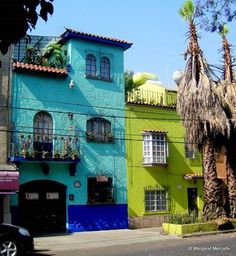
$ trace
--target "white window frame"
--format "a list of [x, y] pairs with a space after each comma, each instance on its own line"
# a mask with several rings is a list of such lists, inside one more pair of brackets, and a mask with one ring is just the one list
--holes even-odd
[[143, 164], [146, 165], [150, 165], [167, 164], [168, 150], [168, 146], [166, 138], [166, 133], [160, 132], [150, 133], [152, 132], [146, 132], [142, 134], [143, 136]]
[[144, 192], [145, 211], [146, 212], [164, 212], [168, 211], [168, 191], [165, 189], [158, 189], [152, 188], [154, 189], [145, 189]]
[[190, 159], [194, 159], [195, 157], [195, 151], [192, 149], [190, 149], [189, 145], [185, 140], [184, 150], [185, 148], [185, 158]]

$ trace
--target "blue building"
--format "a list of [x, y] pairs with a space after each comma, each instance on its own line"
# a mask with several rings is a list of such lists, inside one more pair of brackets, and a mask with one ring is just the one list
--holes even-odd
[[128, 228], [125, 151], [124, 84], [123, 76], [124, 68], [124, 51], [130, 48], [132, 44], [121, 40], [66, 29], [62, 35], [60, 41], [67, 50], [67, 67], [62, 69], [17, 62], [13, 63], [12, 90], [12, 128], [10, 161], [17, 165], [20, 175], [20, 187], [19, 194], [12, 197], [11, 206], [13, 223], [18, 223], [27, 227], [33, 232], [81, 231]]

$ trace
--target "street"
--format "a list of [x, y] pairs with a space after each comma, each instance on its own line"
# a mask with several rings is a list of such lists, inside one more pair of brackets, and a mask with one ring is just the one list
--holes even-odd
[[[235, 255], [236, 247], [236, 233], [221, 234], [187, 238], [180, 238], [172, 236], [167, 236], [153, 230], [135, 230], [134, 236], [132, 230], [120, 231], [121, 230], [111, 232], [105, 231], [95, 232], [77, 233], [71, 236], [70, 235], [57, 237], [40, 237], [35, 239], [36, 246], [36, 252], [29, 256], [73, 256], [77, 255], [82, 256], [129, 256], [133, 255], [138, 256], [187, 256], [191, 255], [196, 256], [200, 255], [203, 256], [231, 256]], [[88, 239], [91, 234], [91, 240]], [[81, 235], [82, 239], [78, 240]], [[124, 238], [120, 237], [124, 234]], [[130, 233], [130, 238], [128, 237]]]

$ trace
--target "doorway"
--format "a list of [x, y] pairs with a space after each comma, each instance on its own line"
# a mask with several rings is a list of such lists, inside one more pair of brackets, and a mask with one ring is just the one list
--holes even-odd
[[29, 229], [33, 234], [42, 233], [65, 232], [66, 228], [66, 186], [60, 183], [54, 181], [44, 180], [36, 180], [24, 184], [20, 186], [19, 199], [20, 224], [25, 227]]
[[198, 214], [197, 197], [197, 188], [187, 188], [188, 202], [188, 210], [189, 214], [194, 214], [197, 218]]

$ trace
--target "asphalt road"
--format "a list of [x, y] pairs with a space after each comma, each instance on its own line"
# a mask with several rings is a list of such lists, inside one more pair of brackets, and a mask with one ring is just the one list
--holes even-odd
[[[161, 239], [154, 241], [147, 239], [149, 241], [139, 241], [123, 244], [119, 244], [119, 241], [117, 239], [118, 245], [106, 246], [106, 245], [96, 247], [91, 245], [86, 248], [83, 245], [81, 249], [79, 245], [71, 247], [66, 245], [66, 238], [64, 242], [64, 249], [62, 245], [59, 249], [46, 249], [41, 248], [35, 253], [29, 256], [100, 256], [168, 256], [232, 256], [236, 255], [236, 233], [230, 233], [228, 234], [222, 234], [206, 236], [187, 238], [180, 238], [170, 237], [165, 239]], [[54, 248], [58, 247], [55, 243]]]

